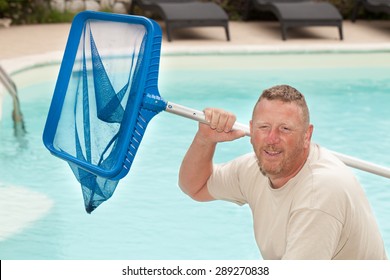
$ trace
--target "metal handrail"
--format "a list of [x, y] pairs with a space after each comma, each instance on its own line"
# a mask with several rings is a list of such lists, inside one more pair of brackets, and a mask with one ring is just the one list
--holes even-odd
[[21, 111], [19, 99], [17, 93], [17, 89], [16, 85], [3, 68], [0, 65], [0, 83], [2, 83], [6, 89], [10, 94], [13, 100], [13, 108], [12, 117], [14, 122], [15, 134], [19, 135], [25, 133], [25, 127], [22, 113]]
[[11, 95], [12, 96], [17, 95], [17, 89], [16, 85], [9, 76], [4, 69], [3, 69], [0, 64], [0, 80], [1, 82], [5, 87]]

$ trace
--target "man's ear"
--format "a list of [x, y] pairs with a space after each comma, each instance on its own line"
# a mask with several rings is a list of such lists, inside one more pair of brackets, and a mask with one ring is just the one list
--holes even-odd
[[253, 124], [251, 119], [249, 123], [250, 135], [250, 140], [251, 144], [253, 144], [252, 141], [253, 128]]
[[311, 124], [310, 124], [306, 132], [305, 137], [305, 146], [307, 149], [310, 145], [311, 140], [314, 128], [315, 127]]

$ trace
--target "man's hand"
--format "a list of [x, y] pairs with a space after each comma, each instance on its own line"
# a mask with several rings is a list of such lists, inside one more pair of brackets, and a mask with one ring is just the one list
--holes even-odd
[[236, 116], [232, 113], [225, 111], [221, 109], [213, 108], [205, 108], [204, 111], [206, 120], [210, 125], [199, 123], [198, 137], [202, 138], [203, 140], [211, 143], [215, 143], [228, 141], [232, 141], [245, 136], [245, 132], [240, 130], [233, 130], [233, 126], [236, 120]]

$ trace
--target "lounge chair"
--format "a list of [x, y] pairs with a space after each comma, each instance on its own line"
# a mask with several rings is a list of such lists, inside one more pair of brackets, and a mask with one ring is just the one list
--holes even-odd
[[274, 14], [280, 23], [281, 25], [282, 39], [287, 40], [287, 29], [291, 27], [316, 26], [334, 26], [338, 27], [340, 40], [343, 40], [342, 25], [342, 17], [340, 13], [334, 5], [327, 2], [322, 2], [306, 0], [247, 0], [247, 9], [246, 13], [249, 14], [250, 9], [255, 9], [261, 11], [268, 11]]
[[224, 10], [214, 2], [203, 2], [192, 0], [186, 0], [182, 1], [174, 0], [133, 0], [130, 7], [130, 13], [134, 14], [135, 4], [145, 11], [149, 11], [161, 17], [165, 23], [168, 41], [172, 41], [172, 30], [178, 28], [212, 26], [220, 26], [224, 27], [226, 33], [226, 37], [229, 42], [230, 38], [228, 24], [228, 16]]
[[390, 14], [390, 0], [356, 0], [354, 8], [352, 14], [352, 22], [355, 22], [360, 8], [363, 6], [367, 11], [377, 13], [385, 13]]

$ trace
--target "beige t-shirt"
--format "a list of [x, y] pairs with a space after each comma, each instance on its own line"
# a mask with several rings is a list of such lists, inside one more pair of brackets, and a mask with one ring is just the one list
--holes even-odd
[[225, 164], [215, 165], [213, 174], [208, 182], [208, 190], [214, 198], [235, 202], [240, 205], [248, 203], [253, 213], [254, 228], [256, 241], [264, 259], [387, 259], [382, 238], [370, 205], [362, 188], [350, 169], [327, 150], [312, 143], [308, 159], [300, 172], [280, 189], [274, 189], [270, 186], [269, 179], [260, 172], [254, 153], [245, 155]]

